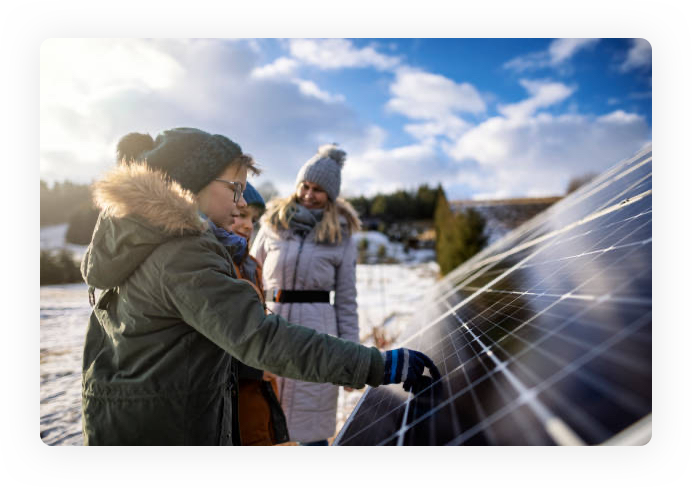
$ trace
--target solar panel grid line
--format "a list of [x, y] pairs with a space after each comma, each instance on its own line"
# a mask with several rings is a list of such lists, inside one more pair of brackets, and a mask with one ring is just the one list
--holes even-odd
[[[544, 426], [551, 429], [551, 435], [557, 436], [564, 443], [574, 442], [575, 440], [570, 440], [570, 434], [571, 430], [564, 430], [563, 427], [564, 422], [558, 419], [556, 422], [546, 422], [554, 417], [547, 417], [547, 421], [544, 417]], [[538, 391], [547, 389], [552, 383], [547, 380], [532, 389], [525, 391], [522, 400], [529, 399], [538, 394]], [[576, 369], [575, 365], [576, 363], [566, 364], [562, 371], [571, 372], [572, 369]], [[530, 374], [533, 373], [521, 364], [518, 361], [517, 364]], [[553, 382], [557, 381], [562, 378], [558, 376], [553, 376]], [[572, 406], [573, 411], [579, 412], [579, 408], [576, 406]], [[538, 346], [528, 343], [529, 347], [533, 348]], [[505, 368], [512, 363], [507, 363], [501, 366]], [[509, 335], [514, 335], [509, 331], [507, 331]], [[459, 442], [464, 441], [460, 437]], [[592, 418], [589, 422], [594, 422]], [[592, 358], [589, 357], [585, 362]], [[480, 383], [481, 379], [476, 382]], [[498, 343], [498, 347], [502, 347]], [[463, 438], [468, 438], [468, 435]], [[582, 357], [588, 357], [586, 355]]]
[[582, 219], [567, 225], [560, 229], [555, 230], [542, 236], [521, 244], [510, 250], [486, 259], [476, 264], [479, 265], [500, 261], [504, 258], [522, 250], [529, 248], [535, 245], [565, 232], [615, 211], [619, 210], [622, 206], [634, 203], [651, 194], [651, 189], [631, 198], [630, 200], [613, 205], [609, 207], [593, 213]]
[[543, 250], [543, 248], [539, 248], [531, 254], [510, 268], [479, 290], [456, 305], [455, 308], [451, 309], [446, 312], [415, 334], [413, 337], [418, 336], [437, 324], [441, 320], [448, 316], [455, 310], [463, 306], [471, 300], [487, 289], [492, 285], [511, 273], [520, 266], [523, 262], [527, 261], [539, 252]]
[[[560, 419], [553, 415], [543, 406], [538, 402], [532, 401], [534, 396], [509, 372], [505, 371], [523, 401], [528, 403], [531, 408], [542, 421], [548, 433], [552, 436], [559, 445], [582, 445], [583, 443]], [[494, 356], [491, 349], [480, 341], [455, 313], [454, 315], [473, 336], [475, 341], [483, 345], [483, 349], [478, 352], [474, 359], [485, 353], [496, 363], [496, 369], [492, 370], [487, 370], [487, 374], [472, 382], [462, 365], [458, 366], [466, 376], [470, 386], [467, 390], [462, 390], [457, 396], [465, 394], [470, 390], [476, 408], [482, 417], [486, 416], [472, 386], [483, 382], [487, 378], [494, 382], [492, 375], [496, 370], [506, 370]], [[413, 425], [422, 421], [436, 412], [457, 397], [452, 397], [449, 401], [433, 409], [410, 426], [403, 425], [397, 434], [401, 440], [403, 433]], [[383, 443], [387, 442], [386, 438]]]
[[[471, 397], [476, 410], [479, 414], [480, 418], [487, 419], [488, 417], [485, 412], [480, 401], [479, 402], [478, 396], [474, 388], [471, 388], [470, 391]], [[467, 382], [471, 383], [467, 370], [462, 368], [462, 372], [466, 378]], [[492, 444], [497, 441], [494, 439], [494, 434], [491, 433], [489, 436], [489, 440]], [[488, 380], [493, 372], [488, 372]], [[478, 381], [478, 384], [482, 383], [482, 381]]]
[[[578, 234], [577, 236], [573, 236], [569, 239], [573, 239], [580, 236], [578, 236]], [[555, 244], [561, 244], [565, 241], [560, 241]], [[643, 242], [651, 241], [650, 240], [650, 238], [648, 238], [648, 239]], [[585, 255], [587, 253], [581, 253], [581, 255]], [[571, 256], [567, 256], [568, 259]], [[648, 222], [644, 224], [645, 226]], [[634, 243], [632, 244], [636, 244], [638, 243]], [[588, 233], [589, 232], [585, 233], [588, 234]], [[641, 225], [640, 228], [642, 227]], [[601, 251], [600, 249], [599, 251]]]
[[613, 166], [611, 169], [603, 173], [587, 184], [581, 187], [571, 195], [573, 197], [568, 200], [563, 199], [551, 207], [542, 218], [547, 219], [554, 213], [565, 210], [578, 204], [597, 193], [618, 180], [637, 170], [644, 165], [652, 163], [652, 157], [647, 154], [651, 152], [651, 148], [646, 148], [630, 159]]
[[[542, 350], [538, 344], [528, 343], [529, 348], [537, 348], [543, 351], [543, 353], [551, 357], [555, 362], [562, 363], [563, 361], [553, 355], [548, 351]], [[555, 334], [570, 323], [579, 317], [575, 316], [563, 323], [561, 327], [550, 332], [550, 334]], [[501, 326], [497, 326], [507, 333], [507, 337], [513, 336], [522, 341], [527, 342], [520, 336], [516, 336], [517, 329], [510, 331], [504, 330]], [[551, 308], [557, 304], [555, 303], [527, 321], [520, 327], [529, 326], [529, 322], [539, 315], [547, 312]], [[638, 401], [632, 397], [624, 399], [622, 403], [627, 407], [631, 406]], [[609, 384], [601, 388], [605, 391], [615, 391], [613, 390], [608, 390], [612, 387]], [[540, 339], [543, 341], [549, 338], [549, 335], [545, 335]], [[495, 344], [499, 347], [502, 339]], [[530, 351], [527, 348], [523, 353]], [[591, 377], [587, 377], [587, 379], [592, 379]]]
[[[449, 406], [455, 399], [467, 393], [471, 394], [473, 391], [473, 387], [489, 379], [489, 374], [482, 376], [475, 380], [465, 389], [458, 392], [454, 396], [443, 402], [442, 402], [429, 411], [418, 418], [413, 422], [406, 425], [409, 429], [419, 424], [445, 407]], [[455, 372], [460, 371], [466, 375], [462, 365], [455, 369]], [[467, 375], [467, 380], [471, 380], [468, 377]], [[398, 436], [398, 430], [396, 435]]]
[[[552, 261], [541, 261], [529, 264], [526, 266], [533, 266], [568, 259], [572, 259], [576, 257], [580, 257], [587, 256], [591, 254], [600, 253], [619, 248], [614, 245], [612, 245], [607, 248], [604, 248], [589, 250], [576, 254], [562, 257]], [[646, 226], [651, 222], [651, 218], [649, 220], [641, 224], [618, 241], [615, 244], [627, 239], [627, 238]], [[641, 245], [651, 241], [651, 236], [641, 241], [637, 241], [622, 245], [621, 247]], [[629, 218], [625, 221], [617, 222], [610, 224], [611, 226], [624, 223], [622, 222], [633, 221], [646, 214], [640, 214], [635, 217]], [[592, 247], [598, 247], [598, 244], [612, 235], [611, 233], [595, 243]], [[554, 245], [564, 244], [567, 241], [556, 241]], [[575, 236], [572, 238], [578, 238], [590, 233], [588, 233]]]
[[584, 356], [578, 360], [570, 364], [553, 377], [549, 378], [541, 388], [545, 390], [556, 382], [575, 371], [589, 361], [593, 359], [609, 348], [629, 335], [635, 332], [640, 328], [646, 325], [651, 317], [650, 313], [642, 317], [627, 329], [623, 329], [606, 341], [591, 350]]
[[[627, 367], [640, 373], [647, 373], [646, 369], [637, 361], [633, 361], [630, 357], [617, 353], [610, 353], [609, 358], [612, 361], [618, 363], [623, 366]], [[567, 335], [560, 337], [564, 340], [580, 347], [585, 348], [589, 348], [595, 346], [595, 344]], [[581, 324], [597, 328], [602, 328], [607, 331], [611, 331], [601, 323], [593, 321], [588, 321], [581, 318], [580, 319]], [[549, 308], [540, 312], [541, 314], [556, 320], [565, 320], [566, 317], [551, 313]], [[550, 331], [541, 325], [531, 323], [528, 321], [527, 325], [534, 327], [546, 333]], [[499, 311], [497, 312], [501, 314], [503, 312]]]
[[[519, 226], [511, 231], [502, 239], [492, 244], [472, 258], [470, 264], [479, 261], [489, 255], [494, 254], [497, 248], [501, 247], [504, 242], [515, 240], [519, 236], [525, 233], [540, 224], [550, 219], [551, 214], [563, 211], [573, 205], [563, 200], [557, 202], [543, 213], [523, 223]], [[572, 198], [581, 198], [584, 194], [589, 193], [589, 197], [594, 194], [593, 189], [594, 188], [618, 173], [625, 166], [629, 163], [634, 163], [644, 155], [652, 150], [650, 147], [646, 147], [633, 157], [612, 167], [587, 184], [582, 186], [571, 195]], [[454, 271], [449, 275], [463, 274], [465, 267], [463, 264], [461, 267]], [[643, 164], [650, 162], [652, 158], [648, 158]]]
[[[552, 336], [556, 335], [571, 322], [575, 321], [579, 317], [572, 317], [565, 321], [560, 328], [556, 329], [545, 330], [546, 334], [542, 335], [540, 341], [535, 343], [530, 343], [520, 336], [516, 336], [513, 332], [505, 329], [499, 325], [495, 325], [507, 333], [506, 337], [511, 336], [525, 343], [529, 346], [525, 351], [532, 349], [536, 349], [557, 364], [565, 366], [568, 363], [558, 356], [554, 354], [548, 349], [541, 347], [541, 343], [547, 341]], [[627, 408], [632, 405], [639, 405], [639, 399], [633, 396], [613, 385], [608, 384], [582, 371], [575, 373], [581, 376], [586, 380], [593, 383], [595, 387], [609, 393], [613, 393], [612, 397], [618, 396], [623, 406]], [[531, 322], [538, 314], [524, 323], [522, 326], [535, 327]], [[494, 344], [502, 348], [500, 343], [502, 339]], [[586, 349], [594, 345], [590, 345], [582, 348]], [[541, 312], [543, 316], [547, 309]], [[561, 340], [565, 340], [561, 335]]]
[[[551, 429], [555, 430], [556, 428], [558, 433], [559, 434], [555, 434], [563, 437], [568, 436], [570, 435], [565, 433], [570, 431], [565, 431], [561, 426], [559, 421], [556, 425], [553, 421], [553, 423], [551, 423]], [[569, 294], [562, 295], [561, 298], [562, 299], [566, 298], [573, 295]], [[620, 240], [624, 240], [627, 236], [625, 236], [620, 239]], [[530, 319], [527, 323], [535, 318], [535, 316]], [[555, 273], [560, 272], [558, 268], [555, 272]], [[607, 251], [607, 249], [602, 251], [603, 252]], [[544, 312], [548, 309], [545, 310], [541, 312]], [[623, 258], [620, 259], [624, 259], [624, 256]], [[574, 441], [573, 439], [572, 442]]]
[[406, 401], [404, 413], [401, 426], [397, 434], [397, 446], [402, 446], [404, 439], [404, 435], [406, 428], [406, 419], [409, 413], [409, 408], [411, 404], [410, 400], [412, 396], [412, 393], [409, 393], [409, 397]]
[[479, 277], [490, 269], [495, 263], [491, 263], [483, 267], [473, 274], [471, 275], [461, 283], [454, 288], [446, 292], [439, 297], [434, 300], [433, 303], [439, 303], [443, 301], [456, 291], [456, 289], [463, 287], [467, 283], [471, 282]]
[[461, 265], [426, 293], [429, 305], [413, 315], [424, 328], [412, 330], [413, 323], [401, 340], [404, 346], [420, 350], [431, 356], [444, 375], [422, 391], [402, 395], [395, 389], [366, 391], [358, 404], [360, 421], [345, 425], [334, 444], [415, 445], [501, 444], [505, 445], [635, 443], [645, 443], [651, 436], [651, 234], [652, 226], [650, 148], [616, 166]]
[[[546, 430], [549, 429], [553, 435], [560, 438], [562, 443], [571, 444], [578, 442], [577, 440], [570, 438], [569, 430], [564, 427], [562, 421], [549, 416], [546, 417], [544, 412]], [[405, 428], [402, 427], [398, 434], [400, 438]], [[489, 351], [487, 346], [478, 354]], [[482, 411], [482, 407], [478, 404], [477, 405], [478, 409]], [[475, 383], [479, 383], [485, 378], [483, 377]], [[432, 415], [435, 412], [433, 411], [428, 415]], [[540, 411], [540, 406], [537, 410]], [[474, 400], [475, 398], [475, 392], [474, 394]], [[382, 442], [386, 443], [386, 440]]]
[[[509, 251], [485, 261], [489, 261], [487, 266], [492, 266], [493, 263], [502, 259], [508, 256], [513, 252], [515, 253], [531, 246], [537, 243], [532, 241], [516, 247], [511, 250], [512, 252]], [[640, 198], [633, 199], [630, 201], [624, 204], [632, 204], [642, 199]], [[618, 210], [620, 206], [616, 206], [611, 210]], [[571, 229], [564, 229], [564, 228], [560, 230], [563, 232], [570, 230]], [[477, 263], [477, 265], [482, 265], [486, 263], [482, 262], [481, 263]], [[453, 292], [448, 292], [447, 297], [449, 294]], [[465, 280], [466, 283], [470, 280]], [[645, 198], [645, 194], [642, 198]], [[622, 203], [618, 205], [623, 205]]]
[[[486, 349], [485, 347], [484, 350], [480, 352], [476, 355], [476, 357], [482, 353], [488, 351], [487, 347]], [[483, 379], [486, 377], [482, 377], [479, 381], [479, 382]], [[479, 411], [480, 409], [482, 413], [482, 408], [479, 407]], [[405, 430], [402, 427], [401, 431]], [[475, 397], [475, 392], [474, 394], [474, 399]], [[386, 441], [387, 440], [383, 441], [386, 442]], [[410, 401], [410, 398], [409, 399]]]
[[592, 188], [587, 187], [587, 191], [579, 195], [571, 201], [571, 206], [575, 206], [587, 198], [600, 191], [614, 182], [634, 172], [641, 167], [652, 162], [651, 155], [649, 157], [628, 168], [621, 172], [614, 174], [612, 179], [606, 179], [600, 182]]
[[[593, 300], [595, 297], [586, 297], [582, 295], [581, 296], [570, 292], [565, 294], [559, 295], [551, 295], [557, 299], [559, 299], [550, 306], [556, 305], [559, 302], [557, 301], [562, 300], [569, 298], [574, 299], [584, 299]], [[546, 312], [550, 307], [549, 308], [542, 310], [537, 314], [530, 318], [528, 321], [532, 320], [540, 314]], [[512, 304], [514, 302], [510, 302], [503, 305], [503, 308], [496, 312], [500, 313], [502, 309]], [[549, 296], [549, 294], [537, 294], [537, 296]], [[528, 292], [524, 292], [518, 296], [523, 296], [528, 294]], [[486, 291], [491, 291], [490, 289]]]
[[366, 390], [359, 400], [351, 413], [347, 419], [339, 432], [335, 438], [332, 444], [338, 445], [344, 433], [345, 433], [355, 417], [364, 401], [366, 395], [372, 388], [368, 386]]
[[[561, 261], [601, 254], [605, 252], [624, 249], [631, 247], [637, 247], [652, 241], [653, 239], [649, 238], [643, 240], [625, 244], [620, 246], [612, 245], [605, 248], [582, 252], [583, 253], [563, 257], [553, 260], [547, 260], [528, 264], [522, 268], [532, 267], [547, 264], [557, 263]], [[649, 222], [645, 222], [641, 227], [645, 226]]]
[[[542, 421], [547, 431], [553, 438], [557, 444], [564, 445], [582, 445], [585, 443], [565, 425], [541, 403], [536, 401], [534, 397], [528, 393], [529, 389], [518, 380], [507, 368], [507, 364], [502, 364], [497, 360], [490, 347], [484, 344], [484, 349], [502, 372], [507, 375], [515, 389], [523, 396], [529, 399], [528, 403], [530, 407]], [[473, 334], [475, 340], [482, 344], [480, 338], [476, 336], [470, 328], [464, 322], [463, 326]], [[508, 335], [512, 335], [511, 331], [505, 331]], [[499, 346], [499, 344], [490, 338], [493, 343]], [[461, 320], [455, 313], [455, 317], [461, 322]], [[529, 321], [535, 317], [534, 315]]]
[[[562, 438], [562, 442], [569, 443], [578, 442], [573, 439], [569, 439], [569, 430], [564, 428], [564, 427], [559, 419], [554, 420], [553, 417], [548, 416], [545, 425], [554, 435]], [[418, 423], [434, 413], [445, 405], [441, 405], [437, 408], [429, 412], [426, 416], [419, 419], [416, 423]], [[393, 437], [401, 438], [402, 433], [405, 432], [406, 428], [402, 426]], [[482, 382], [486, 377], [485, 376], [480, 378], [474, 383], [471, 384], [470, 388]], [[391, 437], [386, 439], [379, 444], [387, 444]], [[524, 397], [531, 398], [532, 395], [528, 394], [524, 394]], [[467, 393], [465, 391], [461, 391], [459, 395]], [[482, 408], [478, 404], [478, 408], [482, 413]], [[487, 346], [483, 351], [488, 351]]]
[[[625, 205], [630, 203], [630, 199], [637, 197], [638, 195], [647, 196], [646, 192], [651, 190], [651, 170], [647, 168], [648, 173], [645, 177], [630, 183], [623, 189], [612, 188], [611, 191], [620, 191], [617, 193], [602, 193], [585, 202], [580, 208], [579, 215], [586, 216], [597, 213], [612, 206]], [[575, 215], [577, 208], [568, 208], [560, 212], [554, 211], [549, 223], [554, 227], [560, 227], [569, 223], [580, 220]], [[627, 183], [626, 179], [623, 183]]]
[[[472, 336], [473, 340], [482, 346], [482, 350], [478, 352], [478, 357], [482, 354], [487, 354], [495, 364], [498, 370], [505, 375], [520, 396], [525, 398], [527, 404], [539, 418], [543, 423], [547, 431], [553, 438], [556, 443], [562, 445], [583, 445], [584, 443], [568, 426], [562, 425], [562, 421], [532, 395], [528, 394], [529, 390], [523, 383], [505, 367], [502, 367], [501, 362], [497, 359], [488, 345], [484, 344], [481, 340], [466, 323], [458, 316], [456, 312], [453, 312], [453, 316], [458, 320], [462, 327], [466, 329]], [[471, 390], [474, 396], [474, 401], [476, 401], [475, 391]], [[478, 408], [482, 410], [480, 403], [477, 403]], [[448, 303], [447, 304], [452, 310], [452, 305]]]
[[[520, 269], [525, 269], [536, 266], [546, 264], [557, 263], [580, 257], [596, 256], [606, 252], [624, 249], [631, 247], [636, 247], [653, 242], [651, 238], [641, 241], [629, 243], [621, 246], [611, 245], [606, 248], [599, 249], [575, 255], [567, 256], [557, 259], [524, 264]], [[627, 237], [635, 232], [647, 223], [644, 223], [619, 240], [618, 242], [627, 239]], [[592, 296], [581, 296], [578, 294], [573, 294], [570, 296], [591, 300], [596, 298]], [[475, 287], [467, 287], [461, 288], [470, 291], [476, 291], [481, 288]], [[500, 290], [494, 290], [490, 288], [486, 288], [485, 291], [491, 291], [504, 292]], [[557, 268], [552, 274], [556, 274], [561, 268]], [[506, 293], [516, 293], [510, 290]], [[546, 279], [551, 276], [549, 274]], [[529, 292], [521, 292], [524, 293], [531, 293]]]
[[[576, 300], [589, 301], [595, 301], [599, 302], [608, 301], [616, 303], [629, 304], [651, 305], [652, 301], [651, 299], [643, 299], [631, 297], [625, 297], [606, 295], [599, 296], [567, 293], [559, 294], [543, 293], [525, 292], [521, 292], [509, 290], [487, 289], [486, 292], [493, 293], [497, 293], [510, 295], [535, 296], [554, 298], [571, 298]], [[473, 292], [481, 288], [477, 287], [467, 287], [462, 290]]]

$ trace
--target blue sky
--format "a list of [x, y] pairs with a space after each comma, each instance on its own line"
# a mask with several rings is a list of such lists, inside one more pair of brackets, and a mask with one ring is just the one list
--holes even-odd
[[229, 136], [255, 157], [265, 171], [255, 182], [272, 181], [284, 195], [292, 190], [297, 169], [324, 143], [337, 141], [348, 153], [343, 175], [342, 195], [351, 196], [442, 183], [451, 199], [554, 195], [563, 193], [570, 178], [589, 172], [599, 172], [634, 153], [651, 140], [651, 46], [643, 39], [257, 39], [229, 40], [50, 39], [41, 45], [41, 119], [40, 170], [42, 179], [90, 182], [114, 165], [115, 144], [122, 135], [135, 131], [153, 134], [175, 126], [190, 126]]

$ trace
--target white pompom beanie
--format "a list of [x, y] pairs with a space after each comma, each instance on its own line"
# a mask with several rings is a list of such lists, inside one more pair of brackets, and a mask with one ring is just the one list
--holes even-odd
[[296, 180], [296, 186], [305, 181], [320, 185], [326, 192], [331, 201], [335, 201], [340, 192], [341, 176], [341, 172], [346, 156], [346, 152], [341, 149], [335, 144], [328, 144], [320, 147], [317, 153], [303, 165], [298, 173]]

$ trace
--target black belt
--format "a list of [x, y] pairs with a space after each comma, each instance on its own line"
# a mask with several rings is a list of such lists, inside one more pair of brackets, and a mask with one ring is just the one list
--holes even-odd
[[310, 290], [290, 290], [272, 289], [266, 291], [265, 294], [266, 300], [281, 303], [330, 303], [330, 291]]

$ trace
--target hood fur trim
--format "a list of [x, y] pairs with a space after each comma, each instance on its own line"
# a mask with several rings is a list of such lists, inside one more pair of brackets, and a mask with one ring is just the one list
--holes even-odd
[[108, 173], [104, 178], [93, 185], [93, 195], [95, 204], [109, 216], [121, 218], [128, 216], [137, 216], [172, 235], [197, 234], [204, 232], [207, 225], [199, 216], [197, 201], [193, 193], [182, 188], [177, 182], [167, 179], [162, 172], [151, 168], [142, 162], [137, 164], [120, 165]]

